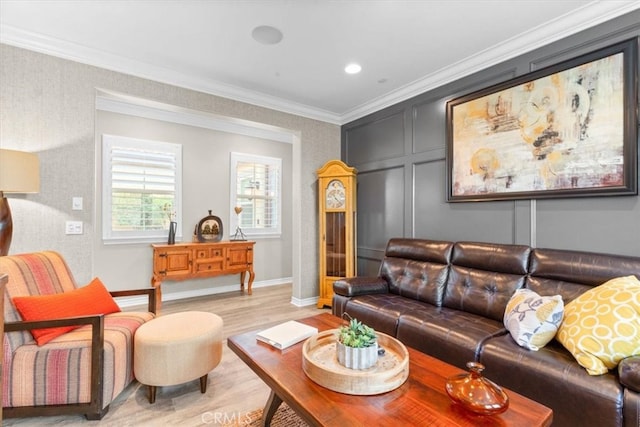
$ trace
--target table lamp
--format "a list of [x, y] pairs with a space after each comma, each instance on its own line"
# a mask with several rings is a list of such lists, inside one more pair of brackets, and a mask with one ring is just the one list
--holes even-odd
[[0, 149], [0, 256], [4, 256], [8, 254], [9, 249], [12, 238], [13, 227], [11, 213], [8, 201], [4, 193], [39, 193], [39, 160], [36, 154], [12, 150]]

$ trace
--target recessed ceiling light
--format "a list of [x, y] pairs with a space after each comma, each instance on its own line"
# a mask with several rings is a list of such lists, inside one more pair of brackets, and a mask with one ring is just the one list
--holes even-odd
[[252, 35], [253, 39], [262, 44], [268, 45], [272, 45], [277, 44], [283, 39], [283, 33], [278, 29], [274, 27], [265, 25], [256, 27], [252, 30]]
[[359, 64], [355, 63], [350, 63], [344, 69], [347, 74], [356, 74], [360, 72], [362, 68]]

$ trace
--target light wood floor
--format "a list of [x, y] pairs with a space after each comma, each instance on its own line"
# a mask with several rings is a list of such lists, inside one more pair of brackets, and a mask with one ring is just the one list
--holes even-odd
[[115, 426], [220, 426], [226, 422], [243, 419], [247, 412], [263, 407], [269, 395], [269, 388], [226, 346], [226, 337], [255, 329], [261, 329], [288, 320], [306, 317], [330, 311], [329, 309], [318, 309], [314, 306], [300, 308], [291, 304], [291, 285], [281, 285], [254, 289], [252, 296], [236, 292], [163, 303], [161, 315], [188, 310], [209, 311], [222, 317], [224, 324], [223, 332], [225, 340], [222, 361], [210, 374], [206, 394], [200, 394], [198, 379], [183, 385], [158, 388], [156, 402], [152, 405], [148, 403], [147, 388], [134, 381], [111, 403], [109, 411], [101, 421], [88, 421], [82, 416], [59, 416], [2, 420], [4, 426], [74, 426], [78, 425]]

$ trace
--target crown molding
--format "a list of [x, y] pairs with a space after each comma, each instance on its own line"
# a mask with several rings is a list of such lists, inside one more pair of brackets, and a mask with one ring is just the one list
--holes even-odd
[[345, 124], [428, 91], [444, 85], [531, 51], [567, 37], [635, 10], [640, 9], [640, 1], [620, 2], [595, 1], [571, 13], [521, 34], [473, 55], [375, 99], [369, 101], [341, 115], [341, 123]]
[[7, 25], [0, 25], [0, 42], [22, 48], [102, 68], [246, 103], [337, 125], [344, 124], [454, 81], [599, 24], [640, 8], [640, 1], [607, 1], [601, 0], [592, 2], [568, 15], [562, 16], [465, 59], [360, 105], [343, 113], [337, 113], [290, 101], [270, 95], [207, 79], [192, 76], [170, 69], [153, 65], [90, 48], [81, 44], [55, 39]]
[[0, 27], [0, 43], [6, 44], [49, 55], [130, 75], [234, 100], [262, 107], [334, 124], [341, 124], [340, 116], [329, 111], [290, 101], [256, 91], [247, 90], [243, 88], [185, 74], [172, 69], [152, 65], [99, 50], [90, 48], [79, 43], [69, 42], [3, 24]]

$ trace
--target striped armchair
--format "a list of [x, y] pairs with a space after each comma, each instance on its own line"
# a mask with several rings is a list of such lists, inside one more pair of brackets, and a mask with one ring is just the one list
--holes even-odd
[[[5, 323], [4, 344], [4, 360], [2, 368], [2, 404], [5, 417], [16, 417], [67, 414], [85, 414], [88, 419], [100, 419], [107, 413], [110, 403], [134, 379], [133, 368], [133, 336], [137, 328], [155, 316], [155, 288], [110, 292], [113, 297], [146, 294], [149, 300], [149, 312], [120, 312], [53, 320], [24, 321], [12, 301], [13, 297], [24, 296], [61, 294], [78, 288], [66, 263], [59, 253], [49, 251], [0, 257], [0, 273], [8, 273], [8, 282], [5, 291], [4, 316]], [[53, 326], [75, 326], [76, 328], [40, 346], [35, 342], [29, 330]]]

